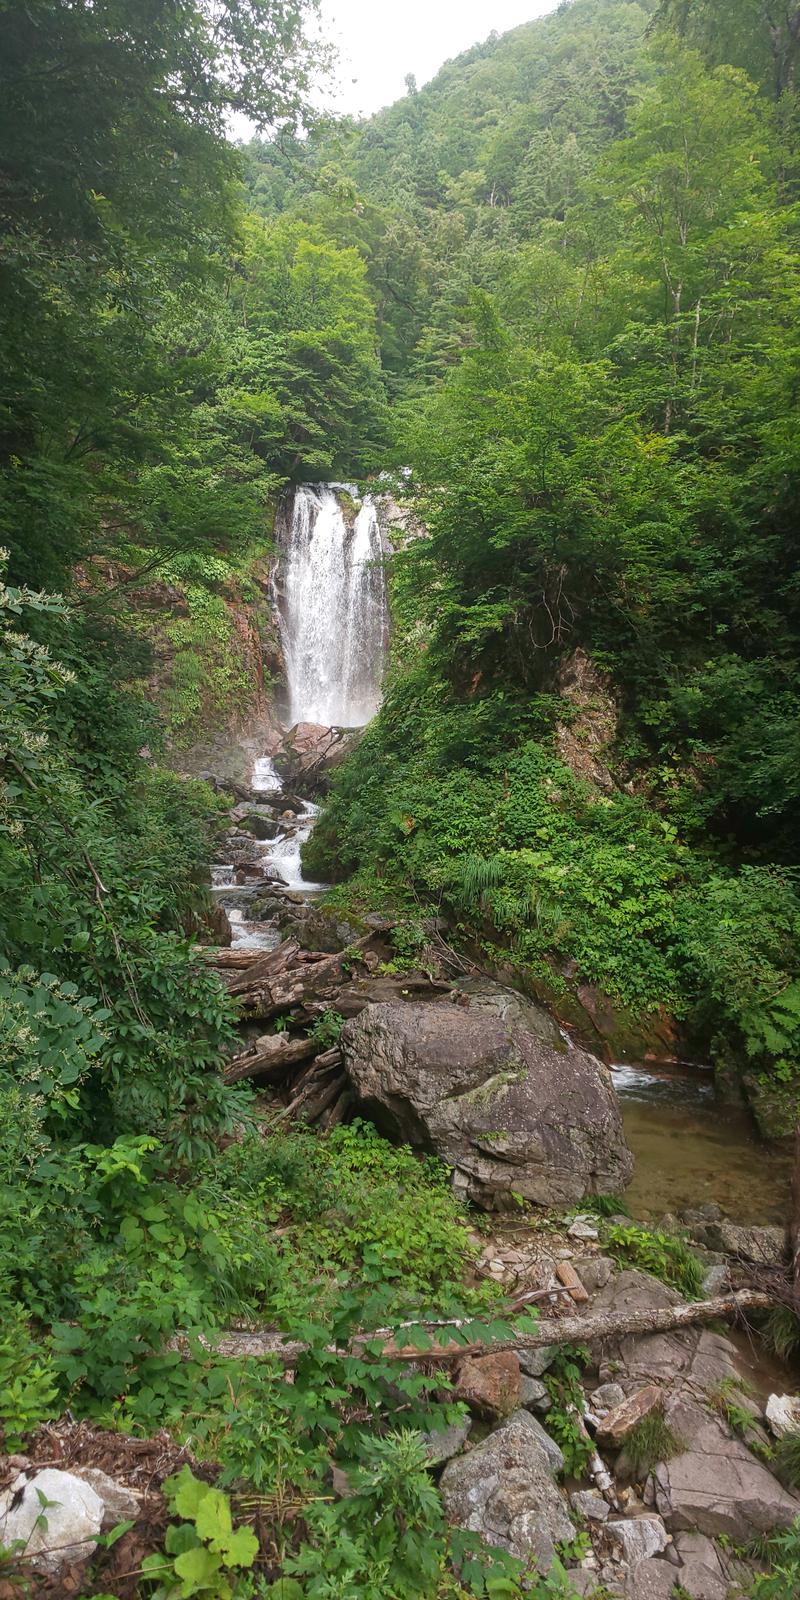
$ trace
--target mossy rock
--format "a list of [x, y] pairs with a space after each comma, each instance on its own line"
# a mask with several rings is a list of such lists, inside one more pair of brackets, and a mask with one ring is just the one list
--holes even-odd
[[755, 1074], [746, 1074], [741, 1078], [748, 1103], [762, 1137], [773, 1140], [793, 1135], [800, 1122], [800, 1076], [787, 1083], [764, 1079]]

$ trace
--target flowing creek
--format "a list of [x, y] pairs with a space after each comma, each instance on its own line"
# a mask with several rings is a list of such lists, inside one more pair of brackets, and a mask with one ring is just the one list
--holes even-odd
[[[347, 728], [363, 726], [378, 710], [389, 628], [383, 555], [384, 541], [376, 505], [370, 495], [361, 500], [350, 485], [298, 485], [286, 496], [277, 525], [278, 554], [273, 589], [286, 666], [285, 727], [302, 722]], [[788, 1154], [762, 1144], [746, 1111], [717, 1102], [709, 1072], [675, 1066], [618, 1064], [611, 1068], [636, 1169], [625, 1198], [634, 1214], [651, 1220], [714, 1200], [733, 1221], [757, 1224], [784, 1221], [791, 1168]], [[259, 920], [257, 902], [270, 888], [291, 901], [317, 897], [327, 886], [304, 880], [300, 853], [319, 813], [316, 804], [284, 795], [281, 779], [269, 755], [254, 760], [250, 783], [254, 811], [261, 806], [277, 833], [254, 848], [244, 873], [223, 862], [212, 868], [212, 886], [231, 923], [232, 948], [274, 949], [281, 939], [274, 910], [271, 920]]]

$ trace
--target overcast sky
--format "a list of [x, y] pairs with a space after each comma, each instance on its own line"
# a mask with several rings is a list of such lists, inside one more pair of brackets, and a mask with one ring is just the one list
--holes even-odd
[[405, 75], [413, 73], [419, 86], [429, 80], [444, 62], [496, 31], [502, 32], [553, 10], [558, 0], [390, 0], [322, 0], [323, 29], [341, 53], [338, 71], [339, 91], [334, 108], [354, 115], [371, 113], [404, 95]]

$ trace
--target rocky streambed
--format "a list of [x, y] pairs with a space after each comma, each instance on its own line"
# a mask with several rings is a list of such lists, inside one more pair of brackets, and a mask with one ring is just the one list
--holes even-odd
[[[220, 898], [232, 923], [232, 945], [211, 956], [243, 1008], [243, 1048], [227, 1067], [230, 1081], [250, 1080], [269, 1106], [328, 1128], [354, 1113], [371, 1118], [386, 1135], [442, 1156], [452, 1167], [454, 1187], [479, 1208], [474, 1271], [499, 1285], [509, 1305], [535, 1303], [555, 1334], [548, 1346], [473, 1353], [451, 1366], [455, 1394], [465, 1405], [464, 1423], [430, 1439], [431, 1458], [450, 1519], [545, 1569], [560, 1550], [576, 1593], [641, 1600], [724, 1600], [744, 1592], [752, 1574], [741, 1548], [800, 1516], [800, 1498], [770, 1470], [776, 1439], [800, 1420], [795, 1376], [765, 1354], [752, 1327], [708, 1328], [674, 1286], [628, 1262], [637, 1252], [629, 1218], [579, 1210], [592, 1197], [631, 1192], [638, 1214], [656, 1218], [663, 1236], [685, 1240], [701, 1267], [696, 1293], [729, 1318], [735, 1295], [754, 1296], [785, 1280], [786, 1163], [766, 1155], [742, 1121], [722, 1121], [704, 1080], [675, 1070], [623, 1064], [611, 1070], [567, 1036], [544, 1009], [450, 951], [436, 923], [420, 969], [396, 973], [386, 918], [350, 918], [320, 904], [321, 886], [303, 882], [299, 848], [314, 820], [311, 802], [277, 786], [270, 762], [234, 809]], [[562, 1337], [576, 1325], [590, 1331], [589, 1360], [578, 1381], [565, 1386]], [[338, 1037], [332, 1043], [324, 1024], [334, 1018]]]

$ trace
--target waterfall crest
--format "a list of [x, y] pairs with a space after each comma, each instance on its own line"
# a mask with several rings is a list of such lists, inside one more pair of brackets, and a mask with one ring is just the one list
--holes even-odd
[[389, 629], [382, 536], [375, 502], [367, 495], [360, 504], [355, 518], [348, 522], [340, 495], [357, 500], [350, 487], [316, 484], [296, 487], [279, 528], [279, 558], [276, 587], [287, 682], [287, 727], [302, 721], [337, 727], [362, 727], [379, 708]]

